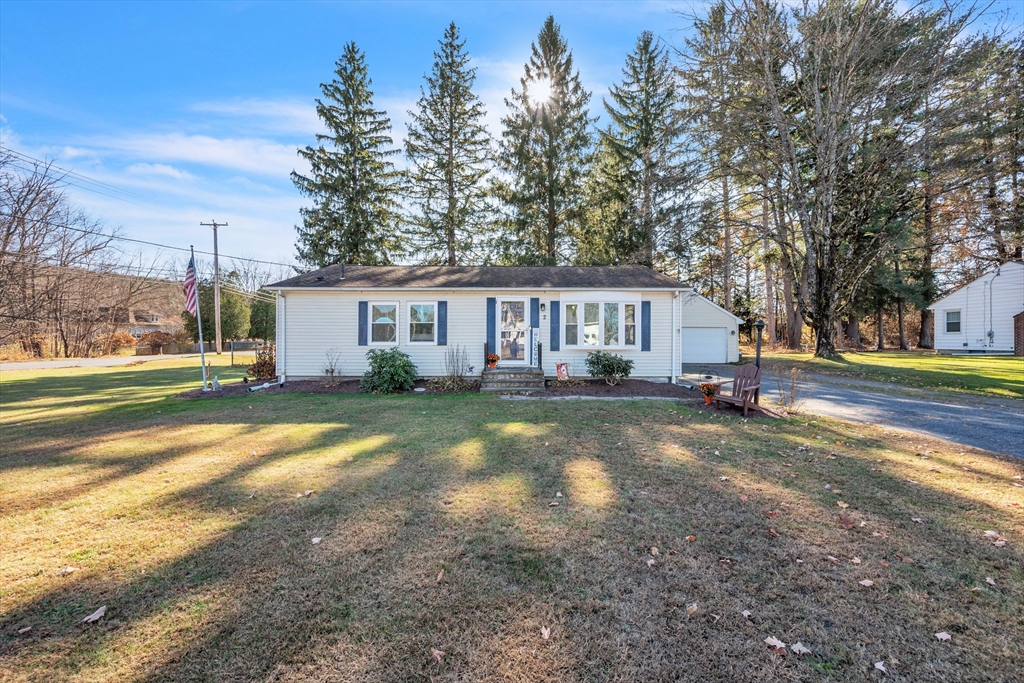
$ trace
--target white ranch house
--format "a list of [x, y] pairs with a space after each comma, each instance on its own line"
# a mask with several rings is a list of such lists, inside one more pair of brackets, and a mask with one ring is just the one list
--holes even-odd
[[1024, 311], [1024, 261], [1013, 261], [1004, 264], [937, 301], [928, 308], [934, 311], [935, 327], [934, 331], [935, 349], [943, 353], [1014, 353], [1014, 316]]
[[333, 265], [267, 286], [277, 297], [277, 373], [282, 380], [321, 377], [329, 353], [338, 355], [337, 375], [357, 377], [367, 369], [366, 350], [398, 346], [409, 355], [423, 377], [444, 375], [446, 350], [454, 344], [465, 348], [476, 376], [484, 369], [484, 347], [500, 356], [498, 368], [535, 368], [539, 363], [545, 376], [555, 377], [557, 363], [567, 363], [573, 376], [585, 376], [584, 358], [589, 351], [601, 350], [626, 356], [634, 361], [633, 377], [664, 381], [678, 376], [683, 363], [721, 363], [738, 361], [738, 324], [741, 320], [675, 280], [643, 266], [595, 267], [466, 267]]

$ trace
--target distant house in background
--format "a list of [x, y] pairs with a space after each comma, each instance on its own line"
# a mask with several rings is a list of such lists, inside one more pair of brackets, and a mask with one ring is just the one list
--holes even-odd
[[360, 376], [367, 368], [366, 353], [369, 349], [399, 347], [411, 357], [423, 377], [444, 375], [447, 348], [455, 344], [464, 348], [477, 376], [484, 367], [484, 347], [499, 357], [497, 370], [554, 377], [557, 363], [567, 363], [571, 375], [584, 375], [586, 354], [599, 350], [622, 355], [634, 361], [633, 377], [662, 380], [678, 376], [683, 363], [721, 363], [738, 361], [738, 323], [742, 322], [680, 282], [642, 266], [590, 267], [521, 267], [347, 266], [333, 265], [265, 287], [277, 293], [277, 371], [282, 378], [320, 377], [328, 354], [340, 357], [339, 372], [345, 376]]
[[1024, 311], [1024, 261], [1013, 261], [1004, 264], [934, 303], [930, 308], [935, 312], [935, 349], [943, 353], [986, 353], [1011, 354], [1015, 352], [1014, 337], [1014, 317]]

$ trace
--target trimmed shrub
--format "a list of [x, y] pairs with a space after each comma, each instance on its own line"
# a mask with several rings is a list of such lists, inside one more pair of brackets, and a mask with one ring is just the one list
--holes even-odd
[[412, 388], [418, 373], [417, 368], [408, 355], [397, 348], [389, 349], [373, 349], [367, 352], [366, 357], [370, 363], [370, 369], [361, 377], [360, 386], [364, 392], [380, 394], [406, 391]]
[[124, 349], [131, 348], [138, 344], [138, 340], [132, 335], [126, 332], [120, 331], [103, 335], [94, 340], [93, 345], [94, 349], [100, 353], [105, 354], [115, 353]]
[[620, 355], [607, 353], [599, 351], [595, 351], [588, 354], [585, 361], [588, 373], [593, 377], [603, 377], [607, 384], [614, 386], [630, 375], [634, 364], [633, 360], [627, 359]]
[[154, 352], [158, 354], [175, 342], [175, 337], [170, 333], [162, 331], [152, 331], [143, 334], [139, 342], [149, 346]]

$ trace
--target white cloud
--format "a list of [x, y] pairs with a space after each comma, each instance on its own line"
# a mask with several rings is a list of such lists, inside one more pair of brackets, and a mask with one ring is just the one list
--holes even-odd
[[322, 132], [323, 127], [316, 114], [315, 104], [312, 100], [286, 99], [279, 100], [260, 98], [238, 98], [225, 101], [210, 101], [193, 104], [189, 109], [194, 112], [217, 115], [247, 122], [253, 128], [274, 133], [309, 136]]
[[190, 135], [183, 133], [152, 134], [145, 133], [111, 137], [94, 138], [88, 141], [89, 146], [127, 156], [131, 159], [144, 159], [151, 163], [170, 162], [183, 162], [287, 178], [291, 170], [304, 168], [303, 163], [296, 153], [296, 147], [265, 138], [219, 138], [206, 135]]
[[140, 176], [160, 176], [189, 181], [195, 180], [197, 177], [185, 171], [166, 164], [135, 163], [126, 169], [129, 174]]

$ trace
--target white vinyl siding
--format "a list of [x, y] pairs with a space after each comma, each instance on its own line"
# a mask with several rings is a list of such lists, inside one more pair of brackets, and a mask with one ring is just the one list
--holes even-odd
[[[934, 311], [934, 345], [936, 350], [948, 352], [1013, 352], [1013, 316], [1024, 310], [1024, 262], [1015, 261], [1004, 264], [934, 303], [930, 308]], [[949, 313], [959, 312], [959, 330], [956, 325], [949, 327]]]
[[[397, 302], [401, 319], [398, 328], [398, 346], [412, 358], [422, 376], [444, 375], [444, 359], [448, 348], [458, 345], [465, 349], [477, 378], [483, 366], [483, 348], [487, 333], [486, 298], [536, 297], [546, 305], [538, 323], [543, 347], [543, 367], [548, 376], [554, 376], [556, 363], [568, 363], [573, 376], [586, 376], [584, 358], [594, 347], [560, 345], [560, 351], [550, 351], [550, 302], [586, 301], [588, 293], [534, 290], [474, 291], [440, 290], [423, 291], [287, 290], [279, 300], [279, 351], [279, 371], [293, 378], [320, 376], [327, 352], [335, 348], [341, 353], [338, 370], [340, 376], [359, 377], [367, 368], [365, 355], [369, 347], [358, 345], [358, 302]], [[673, 292], [622, 293], [601, 292], [598, 300], [609, 302], [617, 298], [634, 307], [634, 346], [623, 346], [612, 351], [634, 360], [633, 378], [667, 379], [672, 373], [672, 350]], [[447, 301], [447, 346], [422, 343], [409, 343], [408, 304], [433, 299]], [[651, 351], [640, 351], [640, 299], [651, 301]], [[626, 335], [626, 313], [620, 313], [621, 335]], [[561, 322], [566, 320], [563, 306]]]

